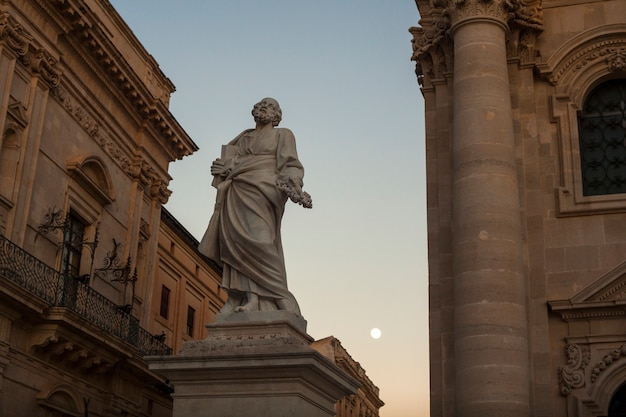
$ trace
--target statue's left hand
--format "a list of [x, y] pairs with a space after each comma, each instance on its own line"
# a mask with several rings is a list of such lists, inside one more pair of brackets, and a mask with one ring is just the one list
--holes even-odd
[[298, 181], [290, 177], [286, 181], [282, 179], [277, 179], [277, 187], [282, 191], [286, 193], [287, 195], [294, 203], [299, 204], [306, 208], [312, 208], [312, 198], [308, 193], [303, 191]]

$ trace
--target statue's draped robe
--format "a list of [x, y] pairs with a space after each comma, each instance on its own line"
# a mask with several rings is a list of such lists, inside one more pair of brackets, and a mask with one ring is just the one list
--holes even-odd
[[276, 185], [277, 179], [294, 180], [301, 186], [304, 170], [297, 156], [294, 134], [288, 129], [275, 128], [256, 137], [253, 129], [244, 131], [223, 148], [222, 156], [225, 166], [225, 176], [215, 176], [213, 184], [217, 189], [215, 210], [205, 234], [199, 246], [199, 251], [223, 267], [222, 285], [226, 290], [257, 293], [260, 298], [260, 310], [274, 310], [280, 308], [275, 304], [281, 300], [291, 301], [293, 311], [299, 314], [297, 302], [287, 288], [286, 272], [281, 239], [280, 227], [287, 197]]

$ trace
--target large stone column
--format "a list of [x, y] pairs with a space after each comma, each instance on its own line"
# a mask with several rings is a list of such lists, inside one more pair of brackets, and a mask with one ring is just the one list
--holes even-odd
[[450, 10], [451, 30], [454, 45], [453, 122], [453, 261], [455, 317], [456, 416], [529, 416], [529, 370], [525, 279], [522, 270], [522, 239], [519, 196], [506, 51], [507, 15], [503, 0], [458, 0]]

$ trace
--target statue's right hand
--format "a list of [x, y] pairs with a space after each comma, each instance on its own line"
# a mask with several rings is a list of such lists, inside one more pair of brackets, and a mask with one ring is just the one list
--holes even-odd
[[217, 158], [212, 164], [211, 167], [211, 174], [215, 176], [222, 175], [223, 175], [224, 171], [224, 162], [221, 158]]

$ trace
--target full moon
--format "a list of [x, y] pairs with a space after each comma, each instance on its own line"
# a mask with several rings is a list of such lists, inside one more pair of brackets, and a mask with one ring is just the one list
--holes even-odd
[[380, 329], [376, 328], [372, 328], [370, 332], [372, 338], [374, 339], [378, 339], [380, 338], [382, 333]]

